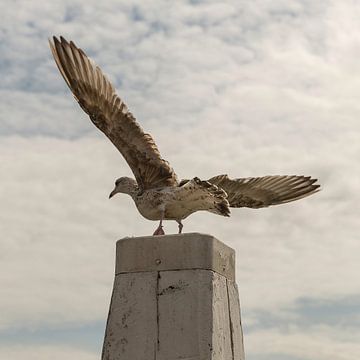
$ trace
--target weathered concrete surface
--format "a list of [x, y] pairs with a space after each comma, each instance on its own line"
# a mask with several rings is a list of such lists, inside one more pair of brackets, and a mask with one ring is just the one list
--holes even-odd
[[172, 270], [179, 269], [183, 270], [188, 269], [205, 269], [212, 270], [232, 280], [235, 280], [235, 251], [212, 236], [198, 233], [188, 233], [184, 234], [179, 234], [162, 236], [130, 237], [117, 241], [116, 269], [115, 274], [131, 272]]
[[157, 341], [157, 303], [156, 298], [157, 278], [157, 274], [153, 272], [146, 272], [148, 273], [124, 274], [115, 277], [114, 287], [108, 319], [102, 359], [130, 359], [145, 360], [154, 359], [155, 348]]
[[244, 360], [243, 339], [241, 325], [239, 301], [236, 285], [234, 281], [234, 251], [211, 236], [196, 233], [153, 237], [128, 238], [118, 241], [117, 250], [116, 273], [104, 343], [102, 360]]

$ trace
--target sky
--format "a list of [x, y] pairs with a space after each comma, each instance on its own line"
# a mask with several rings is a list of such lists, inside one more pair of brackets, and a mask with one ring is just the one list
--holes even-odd
[[[164, 158], [170, 162], [180, 178], [198, 177], [205, 179], [218, 174], [240, 177], [286, 174], [310, 175], [320, 180], [322, 192], [290, 204], [264, 209], [233, 209], [231, 219], [207, 213], [195, 213], [184, 222], [184, 231], [210, 233], [237, 251], [237, 281], [239, 288], [247, 360], [358, 360], [360, 355], [360, 243], [359, 235], [360, 185], [360, 100], [360, 3], [352, 0], [163, 1], [114, 1], [77, 0], [49, 1], [1, 0], [0, 5], [0, 234], [0, 358], [16, 360], [68, 359], [95, 360], [100, 356], [114, 273], [115, 242], [122, 237], [151, 235], [158, 224], [141, 218], [129, 196], [118, 195], [109, 201], [108, 196], [117, 177], [131, 175], [131, 171], [116, 149], [92, 124], [76, 103], [55, 66], [47, 42], [52, 35], [62, 35], [74, 41], [103, 69], [144, 129], [153, 135]], [[176, 233], [176, 222], [165, 222], [165, 232]]]

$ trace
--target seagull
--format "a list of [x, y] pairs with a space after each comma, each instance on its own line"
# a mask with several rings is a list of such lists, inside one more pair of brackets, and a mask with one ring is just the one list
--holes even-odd
[[182, 221], [193, 213], [202, 210], [227, 217], [230, 216], [230, 208], [246, 207], [251, 208], [262, 208], [274, 205], [282, 204], [303, 198], [319, 191], [320, 185], [316, 184], [317, 180], [309, 176], [283, 175], [231, 179], [228, 175], [219, 175], [203, 181], [197, 177], [179, 181], [175, 172], [168, 162], [161, 157], [158, 147], [150, 134], [145, 133], [128, 108], [117, 94], [112, 84], [97, 65], [78, 47], [71, 41], [69, 42], [60, 35], [60, 39], [54, 36], [53, 41], [49, 40], [51, 51], [59, 71], [82, 109], [87, 113], [94, 125], [105, 134], [123, 156], [133, 172], [135, 179], [127, 177], [120, 177], [115, 182], [115, 187], [110, 194], [109, 199], [119, 192], [130, 195], [141, 215], [147, 219], [160, 222], [153, 235], [164, 235], [163, 220], [173, 220], [177, 222], [180, 234], [183, 228]]

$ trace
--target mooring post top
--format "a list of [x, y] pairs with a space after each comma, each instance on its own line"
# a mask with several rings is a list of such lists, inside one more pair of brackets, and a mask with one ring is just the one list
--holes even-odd
[[115, 274], [137, 272], [198, 269], [211, 270], [220, 274], [231, 280], [235, 281], [235, 251], [214, 237], [210, 235], [198, 233], [185, 233], [181, 234], [158, 236], [127, 237], [117, 241]]

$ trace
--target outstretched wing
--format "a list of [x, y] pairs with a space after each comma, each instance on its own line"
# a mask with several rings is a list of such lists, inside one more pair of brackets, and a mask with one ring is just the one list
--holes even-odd
[[285, 203], [303, 198], [319, 191], [320, 185], [314, 183], [318, 180], [310, 177], [300, 176], [270, 176], [251, 178], [230, 179], [227, 175], [220, 175], [207, 180], [226, 191], [228, 195], [228, 200], [231, 207], [241, 207], [258, 208]]
[[89, 116], [91, 120], [112, 142], [124, 157], [132, 170], [141, 189], [147, 189], [165, 186], [176, 186], [178, 182], [175, 173], [167, 161], [161, 158], [159, 151], [151, 135], [144, 132], [124, 103], [117, 95], [113, 86], [97, 65], [92, 62], [80, 48], [76, 47], [73, 42], [67, 42], [63, 37], [57, 38], [53, 37], [53, 42], [49, 41], [53, 56], [64, 79], [81, 107]]

